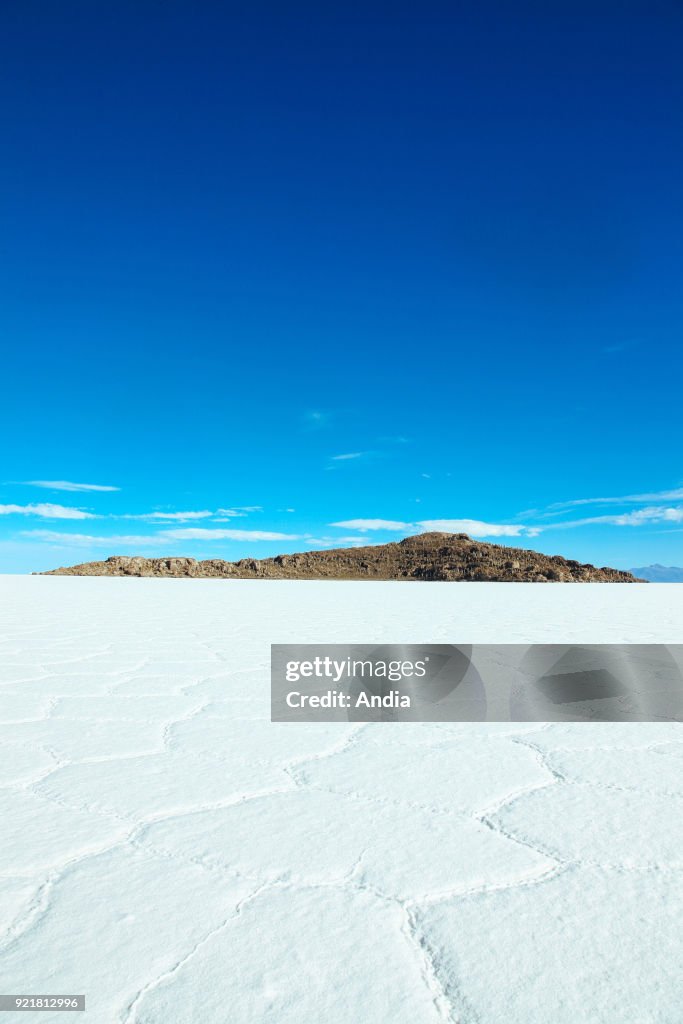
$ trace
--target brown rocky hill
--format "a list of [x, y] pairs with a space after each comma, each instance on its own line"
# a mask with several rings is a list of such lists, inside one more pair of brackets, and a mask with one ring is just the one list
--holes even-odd
[[532, 551], [476, 541], [467, 535], [431, 532], [410, 537], [398, 542], [363, 547], [304, 552], [256, 560], [247, 558], [232, 562], [216, 559], [200, 561], [187, 557], [147, 558], [136, 556], [111, 556], [107, 560], [60, 568], [44, 574], [61, 575], [257, 579], [403, 580], [497, 582], [642, 582], [630, 573], [606, 567], [599, 568], [555, 555], [549, 556]]

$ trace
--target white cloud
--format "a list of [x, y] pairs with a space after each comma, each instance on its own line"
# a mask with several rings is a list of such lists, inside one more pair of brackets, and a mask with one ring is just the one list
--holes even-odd
[[336, 455], [331, 457], [333, 461], [344, 461], [357, 459], [363, 457], [367, 452], [353, 452], [351, 453], [347, 453]]
[[549, 529], [565, 529], [595, 525], [628, 526], [634, 527], [659, 523], [683, 523], [683, 506], [669, 506], [658, 505], [614, 514], [595, 516], [573, 520], [545, 522], [541, 525], [493, 523], [471, 519], [443, 519], [425, 520], [414, 523], [377, 519], [356, 519], [334, 522], [331, 526], [357, 530], [363, 532], [374, 530], [428, 532], [465, 533], [473, 537], [535, 537]]
[[148, 535], [121, 535], [99, 536], [43, 530], [22, 531], [22, 535], [49, 542], [81, 547], [92, 546], [107, 547], [113, 550], [117, 547], [131, 547], [168, 546], [171, 542], [197, 540], [220, 540], [225, 539], [255, 541], [286, 541], [304, 539], [299, 536], [272, 532], [219, 529], [188, 528], [164, 530]]
[[183, 522], [207, 519], [211, 519], [216, 522], [225, 522], [234, 517], [242, 517], [251, 512], [263, 511], [260, 506], [247, 506], [228, 509], [219, 508], [215, 511], [207, 510], [169, 512], [157, 511], [147, 513], [122, 515], [114, 518], [121, 518], [153, 522], [175, 521]]
[[323, 410], [310, 410], [303, 413], [302, 419], [305, 425], [310, 429], [317, 429], [326, 426], [332, 418], [333, 413]]
[[615, 517], [615, 525], [639, 525], [649, 522], [683, 522], [683, 507], [660, 507], [651, 507], [638, 510]]
[[467, 533], [472, 536], [535, 536], [541, 532], [540, 528], [519, 524], [514, 525], [489, 523], [471, 519], [445, 519], [421, 521], [417, 523], [376, 519], [353, 519], [329, 524], [333, 526], [362, 531], [380, 530], [404, 532], [408, 531], [423, 532], [435, 531], [453, 533]]
[[35, 480], [33, 481], [24, 481], [25, 485], [54, 490], [74, 492], [113, 492], [118, 491], [121, 489], [115, 486], [81, 483], [75, 483], [70, 481], [58, 480], [47, 481], [45, 480]]
[[625, 499], [627, 501], [639, 502], [683, 500], [683, 488], [676, 488], [676, 489], [654, 493], [641, 494], [632, 496]]
[[77, 520], [98, 518], [96, 515], [78, 508], [66, 507], [58, 504], [42, 503], [36, 503], [23, 506], [12, 504], [0, 505], [0, 515], [9, 515], [16, 514], [51, 519], [72, 519]]
[[490, 536], [501, 537], [537, 536], [541, 532], [539, 527], [531, 527], [524, 525], [498, 524], [469, 519], [444, 519], [423, 521], [417, 524], [425, 532], [434, 531], [452, 533], [466, 533], [471, 536], [478, 537]]
[[120, 518], [148, 521], [188, 521], [202, 519], [211, 517], [215, 514], [209, 510], [200, 510], [202, 511], [170, 512], [154, 512], [134, 515], [130, 514], [121, 516]]
[[414, 524], [397, 521], [378, 519], [353, 519], [349, 520], [336, 522], [329, 524], [334, 527], [339, 527], [349, 529], [356, 529], [362, 531], [374, 530], [403, 531], [412, 529]]
[[676, 488], [659, 492], [643, 493], [612, 497], [586, 498], [576, 499], [564, 502], [557, 502], [548, 506], [548, 511], [554, 514], [562, 510], [587, 505], [627, 504], [632, 503], [644, 503], [664, 501], [674, 501], [683, 499], [683, 488]]
[[619, 526], [639, 526], [652, 523], [683, 522], [683, 507], [652, 506], [647, 508], [639, 509], [613, 515], [598, 516], [553, 524], [553, 528], [570, 528], [574, 527], [599, 524]]
[[241, 507], [221, 508], [217, 509], [216, 514], [217, 517], [222, 517], [219, 521], [224, 521], [231, 518], [244, 516], [250, 513], [263, 511], [262, 506], [243, 506]]
[[95, 546], [113, 549], [120, 547], [129, 547], [142, 548], [151, 546], [168, 545], [168, 539], [162, 535], [139, 536], [131, 535], [98, 536], [72, 533], [65, 533], [48, 530], [34, 530], [30, 531], [22, 531], [22, 535], [43, 541], [73, 547], [90, 547]]
[[163, 531], [161, 535], [172, 539], [185, 540], [219, 540], [223, 539], [261, 541], [286, 541], [302, 539], [300, 535], [292, 535], [274, 532], [221, 529], [190, 528]]

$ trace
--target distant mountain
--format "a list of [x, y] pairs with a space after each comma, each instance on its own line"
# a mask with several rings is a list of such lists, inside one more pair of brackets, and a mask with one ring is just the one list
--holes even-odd
[[630, 569], [631, 573], [649, 582], [668, 583], [683, 583], [683, 567], [667, 567], [656, 563], [649, 566]]
[[47, 575], [177, 577], [201, 578], [268, 579], [396, 580], [502, 582], [639, 582], [631, 573], [605, 567], [600, 568], [566, 559], [559, 555], [549, 556], [533, 551], [479, 542], [466, 535], [432, 532], [381, 545], [306, 552], [256, 560], [248, 558], [235, 562], [212, 559], [201, 561], [186, 557], [149, 558], [125, 556], [112, 556], [106, 560], [51, 570]]

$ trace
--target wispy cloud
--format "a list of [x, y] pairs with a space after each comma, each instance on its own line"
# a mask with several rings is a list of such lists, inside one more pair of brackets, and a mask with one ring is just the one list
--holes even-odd
[[443, 519], [420, 521], [415, 523], [378, 519], [354, 519], [330, 523], [331, 526], [358, 530], [362, 532], [368, 531], [425, 532], [434, 531], [452, 533], [467, 533], [473, 536], [536, 536], [542, 528], [520, 524], [502, 524], [490, 523], [472, 519]]
[[560, 522], [549, 525], [543, 528], [570, 528], [597, 524], [619, 526], [640, 526], [658, 523], [676, 523], [683, 522], [683, 507], [653, 506], [612, 515], [597, 516]]
[[615, 355], [630, 351], [638, 347], [638, 341], [631, 339], [629, 340], [623, 340], [608, 344], [602, 347], [602, 353], [609, 355]]
[[223, 529], [191, 528], [164, 531], [161, 535], [171, 539], [184, 540], [219, 540], [223, 539], [257, 541], [286, 541], [303, 539], [300, 535], [294, 535], [275, 532]]
[[198, 520], [212, 517], [215, 514], [209, 510], [202, 510], [200, 511], [156, 512], [137, 514], [128, 514], [120, 516], [121, 518], [154, 522], [165, 521], [187, 521]]
[[361, 451], [357, 452], [345, 453], [331, 456], [332, 461], [344, 461], [355, 460], [363, 457], [369, 453]]
[[103, 536], [74, 533], [66, 533], [49, 530], [22, 531], [22, 536], [29, 537], [38, 540], [70, 547], [102, 547], [114, 550], [118, 547], [146, 548], [152, 546], [168, 546], [168, 538], [161, 534], [145, 536], [139, 535], [121, 535]]
[[[549, 530], [559, 530], [593, 526], [635, 527], [659, 524], [683, 524], [683, 505], [652, 505], [641, 508], [631, 509], [611, 514], [598, 515], [575, 519], [546, 519], [539, 523], [498, 523], [466, 518], [421, 520], [414, 523], [380, 519], [354, 519], [332, 522], [331, 526], [365, 532], [369, 531], [422, 532], [432, 531], [450, 533], [465, 533], [473, 537], [536, 537]], [[567, 503], [567, 508], [593, 503], [585, 498], [572, 503]], [[639, 501], [651, 496], [635, 495], [621, 500]], [[678, 495], [678, 491], [661, 492], [661, 495]]]
[[361, 531], [383, 530], [390, 531], [404, 531], [413, 528], [413, 524], [398, 521], [379, 519], [352, 519], [350, 520], [340, 521], [329, 524], [334, 527], [350, 529], [355, 529]]
[[[217, 521], [222, 521], [236, 517], [242, 517], [249, 514], [263, 511], [262, 506], [237, 506], [239, 507], [223, 508], [219, 508], [216, 513]], [[219, 520], [218, 517], [222, 518]]]
[[69, 507], [56, 504], [46, 503], [35, 503], [26, 505], [6, 504], [0, 505], [0, 515], [12, 515], [16, 514], [28, 516], [34, 516], [46, 519], [69, 519], [73, 520], [92, 519], [100, 517], [82, 509]]
[[184, 522], [211, 519], [215, 522], [225, 522], [235, 517], [243, 517], [253, 512], [263, 511], [261, 506], [246, 506], [227, 509], [221, 508], [214, 511], [210, 510], [176, 511], [171, 512], [165, 511], [159, 511], [137, 514], [126, 514], [119, 516], [112, 517], [151, 522]]
[[420, 521], [417, 525], [424, 531], [432, 531], [452, 533], [465, 533], [474, 537], [483, 537], [487, 536], [500, 537], [518, 537], [522, 536], [533, 537], [538, 535], [541, 531], [541, 527], [528, 526], [521, 524], [499, 524], [470, 519], [439, 519], [435, 520]]
[[23, 481], [24, 485], [59, 491], [76, 492], [113, 492], [121, 490], [116, 486], [82, 483], [60, 480], [34, 480], [32, 481]]
[[263, 531], [249, 531], [222, 529], [188, 528], [164, 530], [148, 535], [90, 535], [74, 533], [65, 533], [42, 529], [22, 531], [22, 536], [31, 537], [35, 539], [72, 546], [86, 547], [90, 546], [107, 547], [113, 550], [117, 547], [137, 547], [162, 546], [179, 541], [203, 540], [207, 541], [228, 540], [263, 541], [280, 541], [303, 540], [302, 536]]
[[608, 505], [613, 504], [620, 505], [632, 503], [638, 504], [643, 503], [683, 500], [683, 489], [681, 487], [657, 492], [640, 493], [618, 496], [582, 498], [561, 502], [556, 502], [548, 506], [542, 514], [550, 514], [555, 515], [567, 509], [589, 505]]
[[305, 428], [309, 430], [318, 430], [328, 425], [333, 418], [333, 414], [329, 411], [317, 409], [315, 410], [309, 410], [303, 413], [302, 420]]

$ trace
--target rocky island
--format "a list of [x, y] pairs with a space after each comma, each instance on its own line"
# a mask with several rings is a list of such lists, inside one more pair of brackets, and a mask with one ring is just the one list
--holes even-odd
[[629, 572], [606, 567], [599, 568], [557, 555], [548, 556], [534, 551], [478, 541], [465, 534], [430, 532], [409, 537], [397, 542], [359, 547], [303, 552], [260, 559], [246, 558], [233, 562], [217, 559], [197, 560], [190, 557], [149, 558], [138, 556], [115, 555], [104, 560], [51, 570], [43, 575], [168, 577], [190, 578], [336, 580], [385, 580], [501, 582], [584, 582], [632, 583], [644, 582]]

